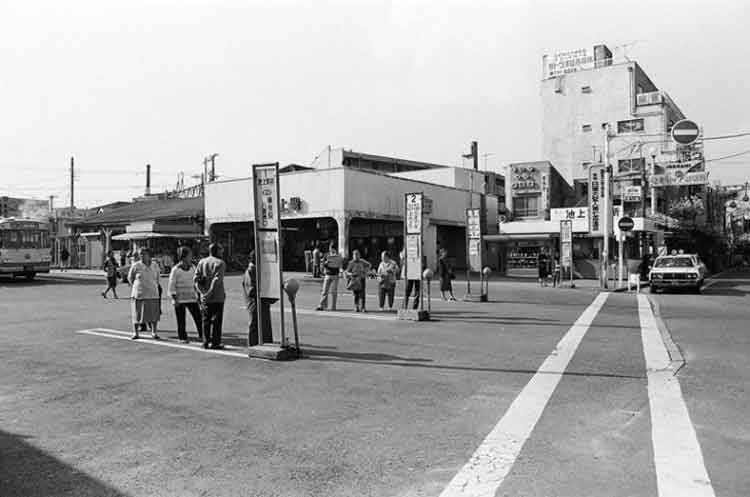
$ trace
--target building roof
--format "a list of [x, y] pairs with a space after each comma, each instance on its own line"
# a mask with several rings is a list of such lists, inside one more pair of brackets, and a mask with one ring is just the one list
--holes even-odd
[[121, 225], [128, 224], [134, 221], [204, 217], [204, 205], [202, 197], [183, 199], [167, 199], [136, 201], [80, 220], [73, 223], [77, 226], [113, 225]]

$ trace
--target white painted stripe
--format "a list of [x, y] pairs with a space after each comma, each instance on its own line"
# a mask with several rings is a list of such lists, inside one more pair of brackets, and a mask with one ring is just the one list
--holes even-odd
[[[237, 357], [248, 358], [247, 353], [238, 352], [239, 349], [229, 350], [222, 350], [204, 349], [197, 345], [182, 344], [163, 340], [144, 339], [134, 341], [140, 344], [155, 345], [176, 348], [198, 352]], [[102, 329], [95, 328], [95, 329], [80, 330], [75, 333], [125, 340], [131, 340], [130, 336], [133, 333], [116, 330]]]
[[441, 497], [493, 497], [515, 462], [525, 442], [532, 432], [575, 352], [598, 312], [607, 300], [609, 293], [600, 293], [570, 328], [542, 364], [536, 373], [515, 399], [509, 408], [462, 469], [457, 473], [441, 494]]
[[646, 362], [654, 457], [659, 497], [711, 497], [715, 496], [704, 462], [702, 452], [683, 397], [679, 381], [670, 365], [668, 354], [663, 342], [647, 297], [643, 295], [638, 295], [638, 306], [643, 346]]
[[673, 131], [674, 136], [675, 135], [696, 136], [698, 135], [699, 131], [696, 129], [677, 129]]

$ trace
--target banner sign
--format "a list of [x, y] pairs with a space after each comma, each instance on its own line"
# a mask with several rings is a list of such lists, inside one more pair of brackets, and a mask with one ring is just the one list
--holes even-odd
[[423, 202], [423, 193], [407, 193], [405, 197], [406, 201], [405, 206], [406, 217], [405, 221], [406, 231], [407, 234], [422, 234]]
[[405, 244], [404, 248], [406, 269], [405, 270], [405, 276], [407, 280], [421, 280], [423, 268], [422, 265], [422, 241], [423, 217], [424, 195], [420, 191], [419, 193], [406, 193], [404, 198], [405, 206], [405, 219], [404, 223], [405, 237]]
[[653, 175], [649, 178], [650, 184], [653, 187], [675, 186], [704, 185], [708, 183], [708, 172], [704, 171], [698, 172], [683, 172], [683, 170], [668, 170], [666, 174]]
[[469, 258], [469, 266], [472, 271], [481, 271], [482, 259], [482, 249], [481, 240], [482, 236], [481, 211], [479, 208], [471, 208], [466, 210], [467, 243]]
[[593, 49], [585, 48], [575, 50], [555, 53], [544, 57], [544, 64], [545, 78], [554, 78], [565, 74], [587, 69], [593, 69], [595, 66], [595, 59]]
[[263, 298], [281, 299], [281, 294], [282, 267], [279, 228], [279, 204], [278, 162], [274, 164], [253, 165], [253, 181], [255, 241], [259, 296]]
[[601, 214], [602, 208], [601, 204], [602, 188], [602, 182], [604, 170], [604, 165], [592, 165], [589, 169], [589, 186], [588, 190], [589, 198], [589, 231], [592, 236], [603, 236], [603, 232]]
[[550, 220], [554, 222], [559, 222], [567, 220], [572, 221], [572, 232], [577, 233], [588, 233], [589, 229], [589, 207], [571, 207], [569, 208], [554, 208], [550, 209]]
[[569, 268], [572, 264], [572, 244], [573, 224], [573, 220], [560, 220], [561, 260], [561, 264], [563, 268]]
[[642, 193], [640, 184], [635, 186], [628, 186], [624, 187], [623, 198], [625, 202], [640, 202]]

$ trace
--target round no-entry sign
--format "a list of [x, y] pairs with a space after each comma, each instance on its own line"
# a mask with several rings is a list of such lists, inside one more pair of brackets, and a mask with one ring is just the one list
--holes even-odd
[[632, 218], [628, 217], [622, 217], [618, 222], [618, 226], [621, 231], [623, 231], [627, 232], [632, 230], [634, 226], [634, 221]]
[[671, 131], [672, 140], [681, 145], [689, 145], [696, 141], [699, 135], [699, 128], [697, 124], [691, 120], [683, 119], [674, 124]]

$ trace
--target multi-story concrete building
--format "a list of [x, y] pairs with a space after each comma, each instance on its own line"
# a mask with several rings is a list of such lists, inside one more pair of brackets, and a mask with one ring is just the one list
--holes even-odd
[[[579, 196], [583, 198], [588, 176], [588, 166], [602, 161], [604, 143], [604, 125], [609, 124], [610, 133], [609, 146], [614, 182], [614, 198], [617, 205], [622, 187], [641, 185], [640, 171], [649, 170], [652, 160], [661, 167], [684, 157], [685, 147], [677, 147], [670, 139], [669, 132], [674, 124], [686, 116], [669, 96], [654, 83], [639, 64], [622, 56], [616, 56], [603, 44], [592, 48], [545, 56], [543, 60], [544, 72], [541, 84], [542, 114], [542, 157], [552, 162], [570, 184], [575, 183]], [[641, 200], [625, 199], [625, 211], [635, 211], [642, 206]]]

